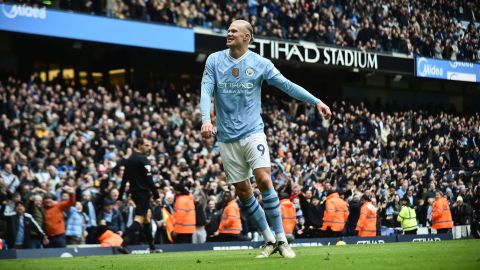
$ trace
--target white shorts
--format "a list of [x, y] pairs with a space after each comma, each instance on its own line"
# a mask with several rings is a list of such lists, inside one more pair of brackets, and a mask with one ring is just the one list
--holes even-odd
[[227, 181], [230, 184], [241, 182], [247, 180], [253, 176], [253, 170], [258, 168], [271, 167], [270, 155], [265, 133], [255, 133], [241, 140], [229, 143], [219, 143], [219, 148], [225, 173], [226, 173]]

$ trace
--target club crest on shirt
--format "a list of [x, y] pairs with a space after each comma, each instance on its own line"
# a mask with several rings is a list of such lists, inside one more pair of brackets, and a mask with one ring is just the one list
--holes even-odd
[[238, 77], [239, 75], [239, 69], [237, 68], [233, 68], [232, 70], [232, 74], [234, 77]]
[[246, 75], [250, 77], [254, 75], [254, 70], [251, 68], [247, 68], [245, 72], [246, 74]]

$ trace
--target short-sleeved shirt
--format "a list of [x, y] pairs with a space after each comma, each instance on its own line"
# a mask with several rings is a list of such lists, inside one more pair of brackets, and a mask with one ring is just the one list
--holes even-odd
[[223, 142], [230, 142], [239, 140], [247, 137], [252, 134], [256, 133], [263, 132], [264, 126], [261, 116], [261, 87], [264, 80], [278, 87], [283, 91], [293, 96], [297, 95], [301, 100], [306, 101], [312, 104], [316, 104], [318, 100], [302, 88], [292, 83], [280, 74], [271, 61], [251, 51], [247, 51], [244, 55], [237, 59], [230, 56], [229, 49], [211, 54], [207, 59], [205, 70], [203, 75], [202, 84], [214, 84], [215, 110], [217, 122], [218, 137], [218, 141]]

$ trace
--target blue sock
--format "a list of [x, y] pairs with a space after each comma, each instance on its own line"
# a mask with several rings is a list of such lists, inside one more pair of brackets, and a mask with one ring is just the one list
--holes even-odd
[[273, 230], [277, 236], [277, 240], [284, 240], [285, 236], [283, 227], [279, 200], [278, 196], [276, 192], [272, 187], [268, 190], [262, 192], [263, 202], [263, 207], [270, 223], [273, 227]]
[[253, 196], [246, 200], [241, 202], [242, 208], [242, 213], [247, 214], [248, 218], [252, 218], [257, 228], [264, 238], [266, 242], [277, 242], [269, 227], [267, 221], [264, 210], [260, 206], [256, 198]]

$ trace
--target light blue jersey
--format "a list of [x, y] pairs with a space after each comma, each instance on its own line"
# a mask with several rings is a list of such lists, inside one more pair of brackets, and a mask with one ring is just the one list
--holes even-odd
[[228, 49], [211, 54], [207, 59], [201, 87], [201, 101], [202, 123], [210, 122], [210, 100], [214, 95], [218, 138], [218, 142], [232, 142], [245, 138], [254, 133], [260, 133], [264, 131], [264, 125], [261, 116], [261, 88], [263, 81], [280, 89], [289, 95], [297, 99], [315, 105], [320, 101], [303, 88], [286, 79], [275, 67], [271, 61], [249, 50], [241, 57], [237, 59], [231, 57]]

